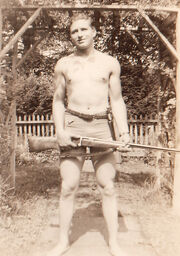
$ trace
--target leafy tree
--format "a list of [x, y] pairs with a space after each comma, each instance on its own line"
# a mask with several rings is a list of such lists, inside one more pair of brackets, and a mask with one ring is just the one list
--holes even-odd
[[[160, 143], [165, 146], [168, 146], [170, 142], [174, 143], [175, 135], [175, 96], [174, 83], [176, 66], [174, 61], [164, 45], [160, 41], [157, 35], [146, 23], [138, 12], [122, 11], [118, 12], [106, 11], [95, 11], [95, 22], [97, 29], [97, 34], [95, 45], [97, 49], [110, 54], [117, 58], [121, 64], [122, 72], [122, 83], [123, 93], [128, 109], [128, 114], [158, 114], [160, 119], [163, 117], [162, 130], [158, 138]], [[17, 114], [26, 114], [37, 113], [42, 114], [51, 112], [53, 89], [53, 72], [55, 64], [59, 58], [71, 53], [73, 47], [69, 41], [69, 36], [67, 28], [69, 19], [71, 12], [63, 12], [51, 10], [52, 11], [43, 11], [36, 21], [29, 27], [18, 42], [18, 56], [23, 56], [28, 48], [36, 42], [44, 32], [48, 35], [26, 60], [18, 70], [19, 75], [16, 85], [12, 86], [13, 82], [12, 78], [6, 77], [0, 85], [0, 93], [3, 89], [7, 93], [0, 102], [1, 111], [0, 115], [1, 123], [5, 122], [10, 112], [9, 107], [13, 98], [16, 97], [17, 109]], [[86, 3], [98, 5], [115, 3], [130, 5], [140, 5], [143, 9], [147, 6], [175, 6], [179, 4], [179, 0], [143, 0], [139, 1], [129, 0], [114, 1], [110, 0], [95, 1], [91, 0], [81, 0], [77, 1], [69, 0], [8, 0], [0, 0], [0, 6], [9, 7], [3, 13], [3, 45], [6, 44], [30, 16], [34, 12], [29, 10], [23, 11], [20, 9], [12, 10], [11, 7], [23, 5], [48, 6], [59, 6], [60, 2], [65, 5], [68, 4]], [[146, 11], [151, 19], [175, 47], [175, 27], [176, 15], [173, 13], [169, 14], [164, 12], [154, 12]], [[2, 131], [1, 142], [0, 159], [1, 163], [10, 155], [9, 140], [11, 131], [8, 131], [7, 126], [0, 124], [0, 130]], [[10, 74], [12, 73], [12, 51], [11, 49], [2, 63], [2, 67]], [[167, 175], [161, 174], [168, 180], [172, 180], [172, 173], [170, 170]], [[163, 163], [164, 155], [162, 155], [159, 162]], [[168, 159], [168, 164], [172, 163], [172, 159]], [[136, 30], [130, 31], [131, 28], [136, 28]]]
[[[163, 88], [160, 87], [166, 76], [171, 80], [175, 70], [174, 64], [170, 55], [160, 41], [158, 37], [144, 21], [142, 17], [137, 13], [127, 12], [95, 11], [95, 21], [97, 29], [97, 35], [95, 45], [97, 49], [115, 56], [121, 64], [122, 72], [122, 85], [124, 98], [127, 104], [129, 114], [156, 114], [159, 110], [159, 99], [157, 95]], [[67, 30], [70, 12], [47, 11], [41, 13], [40, 17], [28, 28], [18, 43], [18, 52], [19, 56], [24, 54], [31, 44], [33, 45], [35, 41], [39, 39], [39, 35], [45, 31], [48, 35], [26, 60], [19, 69], [19, 80], [17, 84], [17, 95], [26, 92], [27, 96], [23, 97], [17, 97], [17, 109], [18, 113], [49, 112], [51, 108], [52, 96], [49, 92], [49, 86], [53, 87], [52, 82], [54, 67], [58, 59], [70, 53], [74, 49], [69, 41], [69, 36]], [[6, 32], [4, 43], [8, 41], [16, 31], [20, 28], [27, 18], [31, 15], [32, 11], [23, 12], [20, 10], [14, 11], [10, 9], [5, 11], [5, 16], [4, 29]], [[169, 16], [163, 12], [148, 12], [148, 14], [153, 21], [161, 30], [171, 43], [175, 43], [174, 33], [175, 27], [175, 17]], [[58, 4], [57, 1], [40, 0], [35, 1], [24, 1], [24, 4], [44, 5], [49, 5]], [[154, 0], [153, 5], [176, 5], [177, 1]], [[10, 73], [12, 69], [11, 62], [12, 52], [9, 52], [6, 61], [6, 68]], [[168, 100], [175, 97], [175, 93], [172, 88], [166, 87], [168, 91]], [[128, 30], [119, 30], [119, 25], [128, 29], [133, 27], [138, 29], [128, 34]], [[117, 1], [91, 1], [91, 3], [110, 4]], [[121, 4], [136, 4], [140, 1], [125, 1], [120, 1]], [[152, 1], [144, 0], [139, 3], [144, 6], [152, 4]], [[23, 1], [11, 0], [9, 4], [19, 5]], [[67, 2], [72, 4], [76, 1], [69, 1]], [[5, 5], [5, 0], [1, 2]], [[171, 18], [171, 22], [167, 21]], [[165, 31], [164, 27], [168, 28]]]

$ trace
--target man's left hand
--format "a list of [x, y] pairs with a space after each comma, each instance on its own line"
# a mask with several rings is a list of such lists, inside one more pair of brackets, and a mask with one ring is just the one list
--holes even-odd
[[127, 147], [130, 141], [130, 137], [129, 133], [125, 133], [120, 136], [120, 140], [118, 140], [122, 143], [123, 147]]

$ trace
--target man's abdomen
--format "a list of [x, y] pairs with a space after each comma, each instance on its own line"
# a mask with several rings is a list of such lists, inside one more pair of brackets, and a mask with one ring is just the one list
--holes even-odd
[[107, 84], [95, 83], [90, 84], [92, 85], [87, 84], [85, 85], [80, 84], [82, 85], [73, 84], [73, 86], [69, 86], [69, 89], [67, 93], [67, 100], [68, 108], [69, 108], [76, 111], [87, 114], [95, 114], [104, 111], [108, 108], [108, 86]]

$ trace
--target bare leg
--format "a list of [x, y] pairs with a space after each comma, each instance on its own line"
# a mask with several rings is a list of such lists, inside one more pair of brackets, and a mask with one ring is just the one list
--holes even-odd
[[113, 180], [114, 180], [116, 171], [115, 172], [114, 164], [115, 162], [113, 154], [110, 154], [110, 155], [103, 157], [94, 161], [94, 168], [95, 166], [97, 180], [102, 197], [102, 208], [104, 217], [106, 222], [109, 235], [109, 245], [110, 251], [113, 256], [119, 256], [124, 255], [118, 244], [117, 238], [118, 232], [118, 216], [117, 203], [114, 185]]
[[69, 232], [72, 218], [74, 210], [74, 202], [76, 191], [79, 185], [80, 173], [80, 171], [82, 167], [84, 161], [83, 160], [75, 159], [71, 158], [73, 159], [63, 159], [61, 162], [60, 166], [60, 170], [62, 181], [61, 194], [60, 198], [59, 213], [60, 230], [59, 237], [59, 241], [56, 247], [51, 251], [46, 255], [48, 256], [60, 256], [64, 254], [67, 250], [69, 247]]

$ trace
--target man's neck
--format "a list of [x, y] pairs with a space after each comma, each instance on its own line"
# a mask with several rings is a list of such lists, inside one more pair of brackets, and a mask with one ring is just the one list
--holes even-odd
[[90, 47], [92, 48], [84, 49], [76, 49], [75, 54], [77, 56], [84, 57], [85, 58], [89, 58], [87, 57], [93, 56], [96, 50], [95, 51], [94, 47]]

